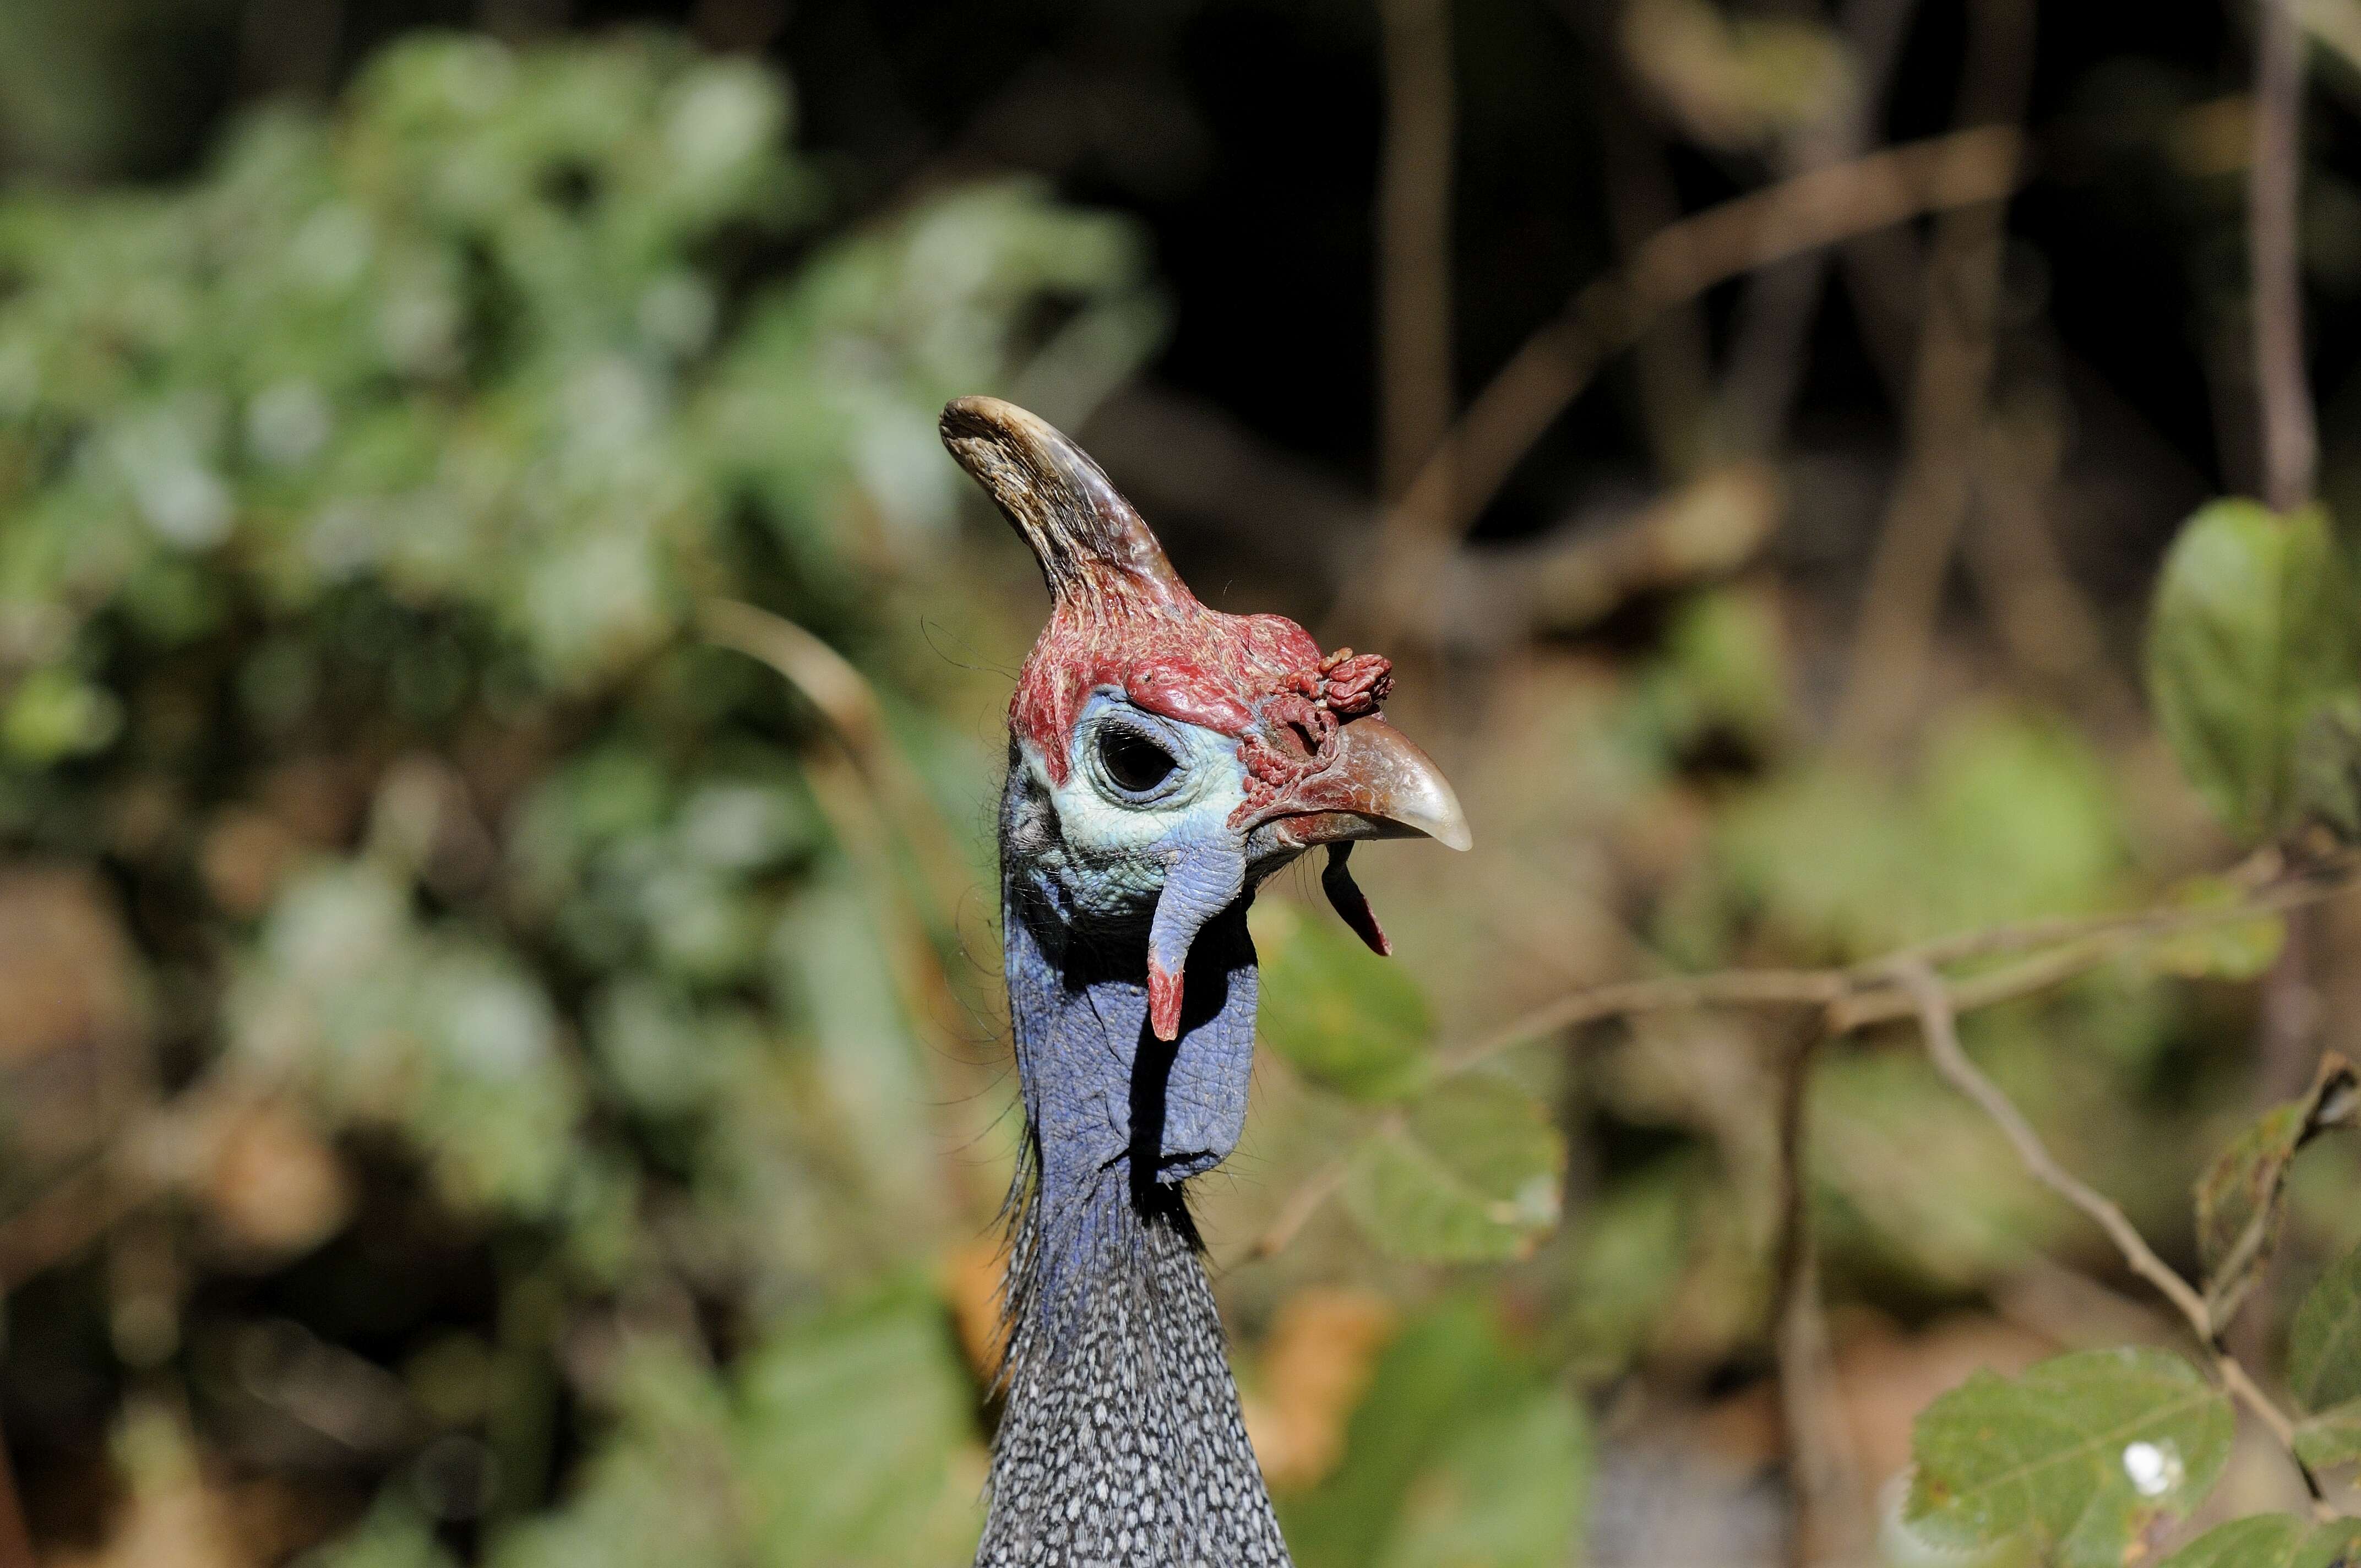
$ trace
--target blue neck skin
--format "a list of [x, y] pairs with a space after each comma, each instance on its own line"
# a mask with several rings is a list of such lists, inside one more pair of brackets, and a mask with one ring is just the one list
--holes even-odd
[[1105, 1245], [1143, 1220], [1170, 1223], [1191, 1237], [1180, 1184], [1221, 1163], [1236, 1146], [1248, 1103], [1258, 976], [1246, 919], [1252, 891], [1243, 892], [1202, 925], [1187, 955], [1181, 1027], [1172, 1043], [1157, 1039], [1149, 1025], [1146, 978], [1152, 902], [1119, 916], [1083, 915], [1035, 850], [1056, 818], [1020, 774], [1013, 775], [1003, 812], [1004, 944], [1016, 1052], [1027, 1118], [1033, 1185], [1019, 1227], [1018, 1272], [1008, 1297], [1015, 1327], [1041, 1326], [1062, 1314], [1069, 1284], [1093, 1270]]

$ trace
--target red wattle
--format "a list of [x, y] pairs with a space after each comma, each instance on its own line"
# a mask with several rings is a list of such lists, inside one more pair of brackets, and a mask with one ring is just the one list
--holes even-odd
[[1150, 1024], [1156, 1037], [1166, 1042], [1176, 1040], [1180, 1027], [1182, 994], [1182, 975], [1167, 970], [1151, 956], [1148, 966], [1148, 980]]

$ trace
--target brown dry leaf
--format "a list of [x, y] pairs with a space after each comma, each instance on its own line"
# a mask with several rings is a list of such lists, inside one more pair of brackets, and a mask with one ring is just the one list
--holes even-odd
[[981, 1236], [952, 1251], [945, 1259], [941, 1274], [941, 1291], [951, 1310], [961, 1345], [969, 1362], [980, 1376], [989, 1377], [996, 1374], [1005, 1340], [1000, 1295], [1006, 1250], [995, 1237]]
[[369, 803], [368, 789], [374, 768], [361, 758], [335, 759], [317, 756], [292, 761], [277, 767], [262, 781], [261, 793], [265, 808], [302, 843], [317, 848], [338, 848], [350, 839]]
[[1332, 1473], [1343, 1456], [1346, 1425], [1373, 1373], [1375, 1360], [1395, 1328], [1394, 1314], [1383, 1300], [1365, 1291], [1315, 1288], [1294, 1294], [1281, 1306], [1263, 1345], [1260, 1387], [1243, 1402], [1249, 1436], [1270, 1487], [1279, 1491], [1312, 1486]]
[[238, 918], [257, 917], [268, 907], [281, 880], [299, 856], [300, 846], [278, 817], [247, 807], [231, 806], [218, 814], [205, 834], [198, 857], [200, 870], [213, 901], [225, 913]]
[[308, 1120], [284, 1102], [270, 1101], [242, 1108], [223, 1130], [198, 1193], [225, 1239], [240, 1252], [274, 1262], [307, 1252], [340, 1229], [351, 1214], [352, 1196], [346, 1174], [337, 1157]]
[[113, 906], [93, 878], [77, 870], [21, 868], [0, 873], [0, 1068], [22, 1064], [52, 1051], [71, 1047], [117, 1044], [137, 1036], [142, 1028], [141, 985], [136, 959]]

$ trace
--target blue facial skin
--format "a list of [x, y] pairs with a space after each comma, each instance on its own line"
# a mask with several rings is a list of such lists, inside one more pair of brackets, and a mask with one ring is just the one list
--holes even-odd
[[[1228, 821], [1244, 795], [1235, 740], [1142, 711], [1111, 691], [1091, 697], [1074, 729], [1065, 784], [1053, 785], [1038, 759], [1013, 747], [1001, 821], [1006, 976], [1037, 1180], [1031, 1221], [1040, 1240], [1032, 1286], [1054, 1306], [1061, 1259], [1091, 1255], [1095, 1233], [1111, 1232], [1107, 1203], [1178, 1215], [1181, 1182], [1217, 1166], [1236, 1146], [1246, 1116], [1251, 1076], [1258, 971], [1246, 918], [1254, 885], [1292, 853], [1250, 858], [1249, 837]], [[1146, 980], [1151, 949], [1183, 978], [1180, 1030], [1171, 1043], [1154, 1036]]]

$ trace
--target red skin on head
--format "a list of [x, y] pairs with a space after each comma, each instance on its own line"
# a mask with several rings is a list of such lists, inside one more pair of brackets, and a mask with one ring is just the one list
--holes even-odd
[[1290, 689], [1290, 680], [1323, 662], [1317, 641], [1297, 623], [1279, 615], [1231, 616], [1194, 602], [1146, 602], [1128, 595], [1108, 595], [1093, 601], [1060, 600], [1021, 673], [1009, 712], [1012, 729], [1041, 756], [1053, 784], [1063, 785], [1069, 772], [1069, 738], [1081, 709], [1093, 691], [1112, 687], [1146, 711], [1240, 739], [1252, 728], [1267, 698]]

